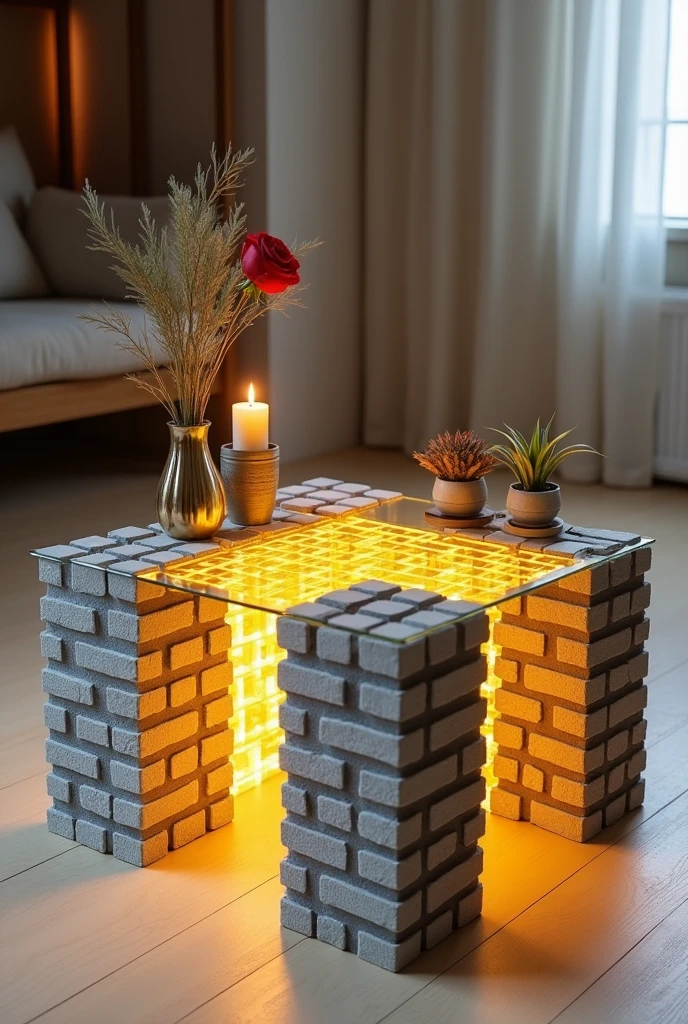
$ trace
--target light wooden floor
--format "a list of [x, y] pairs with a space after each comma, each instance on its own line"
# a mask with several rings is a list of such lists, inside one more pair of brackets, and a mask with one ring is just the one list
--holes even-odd
[[[147, 472], [54, 473], [62, 453], [51, 453], [52, 477], [0, 481], [0, 1022], [171, 1024], [178, 1021], [316, 1024], [431, 1021], [489, 1024], [546, 1024], [684, 1024], [688, 1019], [688, 533], [688, 489], [666, 487], [643, 493], [565, 486], [565, 514], [569, 522], [634, 529], [658, 538], [651, 577], [653, 586], [647, 786], [647, 804], [587, 845], [577, 845], [528, 825], [490, 817], [485, 842], [484, 915], [397, 976], [278, 927], [279, 783], [277, 779], [238, 799], [235, 822], [141, 871], [46, 832], [38, 611], [41, 588], [26, 549], [151, 519], [155, 477]], [[316, 473], [360, 479], [425, 497], [430, 483], [422, 471], [397, 454], [353, 452], [285, 468], [282, 482], [294, 482]], [[493, 476], [492, 503], [507, 481]]]

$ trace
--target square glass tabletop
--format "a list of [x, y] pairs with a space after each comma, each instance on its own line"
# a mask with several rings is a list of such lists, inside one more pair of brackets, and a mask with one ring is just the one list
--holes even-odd
[[[581, 537], [568, 535], [539, 540], [510, 537], [500, 531], [444, 531], [424, 519], [431, 502], [403, 497], [366, 510], [354, 511], [335, 520], [324, 516], [309, 525], [275, 523], [266, 528], [224, 531], [219, 545], [198, 545], [193, 554], [179, 541], [177, 560], [174, 547], [166, 549], [170, 557], [161, 564], [145, 567], [146, 555], [131, 554], [125, 562], [84, 556], [95, 569], [116, 574], [131, 574], [156, 585], [278, 615], [286, 613], [322, 624], [322, 620], [310, 616], [308, 606], [328, 594], [375, 579], [402, 588], [432, 591], [457, 604], [446, 608], [447, 621], [459, 621], [521, 595], [558, 582], [562, 579], [651, 544], [650, 538], [637, 538], [627, 542], [610, 539], [592, 541], [587, 548], [584, 530]], [[440, 627], [434, 624], [398, 642], [412, 642]], [[345, 624], [328, 624], [354, 633], [361, 632], [347, 615]], [[41, 558], [55, 558], [44, 549], [31, 552]], [[140, 557], [137, 570], [130, 559]], [[70, 560], [84, 561], [72, 555]]]

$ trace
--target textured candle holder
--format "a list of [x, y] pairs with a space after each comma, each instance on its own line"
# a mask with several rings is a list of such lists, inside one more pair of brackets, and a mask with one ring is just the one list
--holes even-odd
[[227, 516], [233, 524], [245, 526], [256, 526], [270, 523], [275, 506], [279, 479], [279, 446], [270, 443], [267, 450], [253, 451], [235, 450], [232, 444], [224, 444], [221, 449], [221, 474], [225, 488], [227, 504]]

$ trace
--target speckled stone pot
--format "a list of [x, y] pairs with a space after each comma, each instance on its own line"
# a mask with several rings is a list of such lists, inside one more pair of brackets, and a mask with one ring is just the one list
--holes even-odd
[[548, 483], [546, 489], [541, 491], [526, 491], [521, 484], [511, 484], [507, 496], [506, 507], [514, 522], [521, 525], [534, 527], [547, 526], [557, 517], [561, 507], [561, 494], [559, 485]]
[[438, 477], [435, 481], [432, 493], [433, 502], [438, 510], [446, 514], [461, 517], [475, 516], [481, 512], [487, 501], [487, 486], [484, 478], [466, 481], [452, 481], [444, 480]]

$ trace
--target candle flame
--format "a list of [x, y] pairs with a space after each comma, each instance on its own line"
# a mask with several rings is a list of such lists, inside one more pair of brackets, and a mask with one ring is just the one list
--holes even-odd
[[255, 401], [255, 391], [253, 383], [251, 383], [248, 390], [248, 399], [249, 405], [253, 405]]

